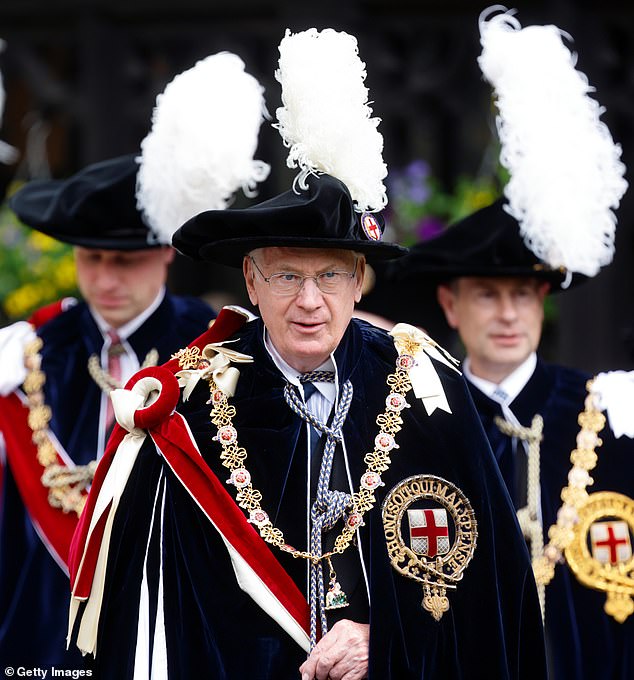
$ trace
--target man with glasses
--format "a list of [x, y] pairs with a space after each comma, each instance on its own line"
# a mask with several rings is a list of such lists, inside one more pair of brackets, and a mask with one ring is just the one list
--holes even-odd
[[330, 175], [309, 175], [306, 185], [244, 210], [206, 211], [187, 222], [174, 236], [174, 247], [190, 257], [242, 267], [248, 294], [260, 317], [224, 308], [212, 328], [162, 367], [141, 372], [113, 398], [119, 424], [95, 481], [73, 545], [71, 626], [81, 650], [95, 655], [94, 669], [100, 678], [155, 677], [194, 678], [203, 667], [207, 677], [280, 679], [373, 678], [545, 678], [541, 620], [528, 555], [493, 458], [462, 379], [449, 356], [418, 329], [401, 324], [391, 334], [351, 317], [360, 297], [366, 262], [399, 256], [403, 249], [378, 239], [376, 218], [371, 236], [364, 230], [347, 186]]

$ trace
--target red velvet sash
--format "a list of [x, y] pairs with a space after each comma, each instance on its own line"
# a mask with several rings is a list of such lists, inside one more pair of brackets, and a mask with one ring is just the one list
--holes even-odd
[[[304, 631], [308, 631], [309, 621], [307, 601], [257, 531], [248, 521], [223, 484], [210, 470], [201, 456], [182, 416], [174, 411], [180, 392], [174, 373], [179, 370], [178, 360], [174, 359], [160, 367], [144, 369], [136, 374], [125, 387], [128, 391], [139, 381], [147, 377], [160, 381], [162, 389], [159, 398], [151, 406], [134, 411], [134, 426], [143, 430], [151, 437], [159, 453], [226, 543], [239, 554], [251, 574], [256, 576], [257, 588], [265, 599], [282, 606], [290, 616]], [[96, 571], [102, 543], [109, 540], [106, 527], [111, 506], [119, 502], [103, 491], [106, 476], [127, 433], [123, 428], [117, 425], [108, 444], [105, 454], [97, 469], [89, 497], [72, 542], [69, 562], [73, 600], [85, 600], [96, 594], [92, 583], [99, 580]], [[221, 311], [212, 328], [191, 344], [202, 349], [207, 343], [223, 341], [241, 327], [245, 320], [243, 315], [226, 309]]]

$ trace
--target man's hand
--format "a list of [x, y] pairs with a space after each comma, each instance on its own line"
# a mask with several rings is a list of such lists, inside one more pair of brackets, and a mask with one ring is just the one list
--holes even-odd
[[334, 624], [332, 628], [319, 642], [315, 647], [308, 658], [299, 669], [302, 675], [302, 680], [361, 680], [367, 677], [368, 669], [369, 645], [369, 625], [358, 623], [344, 619]]

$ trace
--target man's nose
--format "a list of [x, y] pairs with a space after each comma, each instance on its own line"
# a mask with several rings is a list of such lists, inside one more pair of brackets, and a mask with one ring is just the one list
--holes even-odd
[[316, 307], [320, 305], [322, 301], [322, 293], [318, 286], [315, 278], [307, 277], [303, 279], [302, 285], [296, 297], [296, 303], [301, 306], [308, 307]]
[[512, 296], [508, 295], [502, 295], [499, 300], [499, 305], [498, 307], [500, 316], [507, 320], [511, 320], [517, 318], [517, 306]]
[[110, 288], [116, 286], [119, 280], [119, 278], [115, 270], [111, 267], [107, 265], [102, 265], [98, 267], [95, 278], [98, 285], [104, 288]]

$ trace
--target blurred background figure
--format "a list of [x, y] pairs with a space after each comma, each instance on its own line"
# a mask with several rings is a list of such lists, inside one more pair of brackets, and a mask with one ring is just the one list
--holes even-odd
[[[437, 286], [437, 298], [450, 327], [457, 330], [467, 355], [462, 368], [532, 553], [545, 619], [550, 677], [556, 680], [602, 680], [631, 677], [634, 672], [634, 601], [634, 580], [626, 575], [632, 561], [631, 540], [634, 507], [633, 442], [599, 412], [607, 407], [586, 373], [545, 362], [537, 352], [542, 332], [545, 296], [584, 282], [612, 261], [615, 220], [613, 212], [626, 188], [620, 150], [599, 118], [602, 111], [588, 96], [590, 88], [554, 26], [522, 28], [512, 14], [483, 14], [480, 25], [483, 48], [480, 64], [484, 74], [495, 87], [502, 160], [510, 173], [504, 197], [464, 218], [439, 235], [414, 247], [393, 274], [411, 290], [423, 286]], [[588, 306], [587, 321], [591, 324], [595, 311]], [[631, 407], [625, 419], [633, 420]]]
[[2, 330], [0, 346], [2, 373], [0, 430], [5, 444], [6, 467], [0, 517], [0, 657], [5, 664], [82, 667], [79, 655], [65, 654], [68, 589], [67, 558], [71, 535], [86, 498], [82, 491], [90, 484], [97, 460], [102, 454], [114, 420], [108, 392], [124, 383], [141, 366], [167, 360], [190, 334], [204, 331], [214, 313], [198, 299], [174, 297], [166, 291], [167, 271], [175, 253], [168, 244], [148, 243], [149, 230], [136, 206], [135, 187], [138, 165], [132, 155], [95, 164], [67, 180], [52, 180], [29, 183], [11, 199], [13, 208], [26, 224], [74, 246], [78, 285], [83, 302], [66, 299], [37, 313], [33, 324], [19, 322]]
[[65, 652], [69, 593], [67, 560], [70, 540], [86, 499], [86, 492], [115, 421], [109, 393], [122, 386], [140, 368], [168, 361], [173, 353], [206, 330], [215, 313], [202, 300], [173, 295], [167, 291], [168, 268], [176, 254], [170, 245], [172, 233], [182, 222], [205, 207], [222, 210], [239, 187], [252, 192], [258, 179], [266, 176], [269, 166], [253, 159], [264, 111], [262, 86], [244, 70], [244, 64], [236, 55], [224, 53], [206, 58], [172, 80], [157, 101], [150, 132], [141, 143], [141, 157], [129, 155], [94, 164], [66, 180], [33, 180], [11, 197], [11, 207], [26, 225], [74, 247], [78, 286], [84, 300], [75, 304], [66, 299], [35, 313], [32, 323], [18, 322], [0, 331], [1, 386], [0, 429], [5, 443], [7, 464], [0, 517], [0, 657], [6, 665], [84, 667], [78, 652]]

